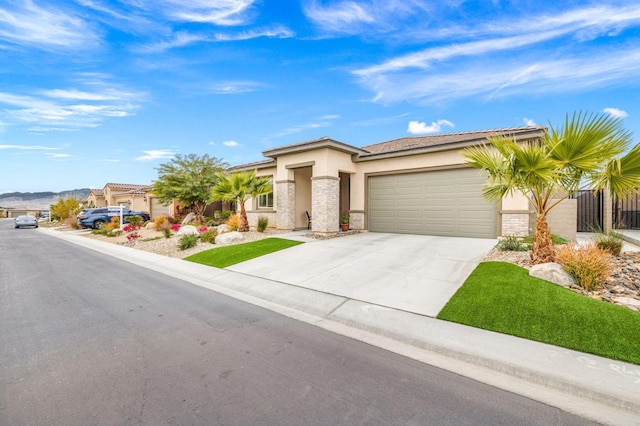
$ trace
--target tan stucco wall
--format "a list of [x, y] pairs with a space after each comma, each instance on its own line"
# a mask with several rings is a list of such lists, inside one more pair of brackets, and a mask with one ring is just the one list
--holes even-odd
[[[551, 232], [571, 241], [576, 241], [577, 221], [577, 199], [566, 199], [552, 209], [549, 213], [547, 219]], [[556, 201], [552, 199], [552, 203]]]
[[311, 190], [312, 185], [311, 181], [312, 173], [312, 167], [306, 167], [304, 168], [296, 169], [294, 175], [296, 196], [295, 199], [295, 225], [296, 229], [307, 227], [307, 220], [305, 210], [312, 214]]

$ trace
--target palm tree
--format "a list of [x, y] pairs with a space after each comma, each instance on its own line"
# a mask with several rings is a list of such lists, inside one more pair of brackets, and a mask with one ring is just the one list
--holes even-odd
[[228, 174], [218, 174], [219, 179], [218, 184], [213, 187], [211, 194], [213, 200], [228, 201], [237, 201], [240, 206], [240, 221], [239, 232], [247, 232], [249, 229], [245, 206], [245, 202], [250, 199], [273, 192], [271, 179], [267, 177], [256, 177], [255, 171], [247, 171]]
[[564, 126], [558, 129], [551, 127], [539, 141], [519, 144], [512, 138], [504, 136], [493, 136], [488, 138], [490, 145], [466, 148], [462, 153], [468, 165], [488, 172], [488, 181], [484, 187], [483, 196], [489, 200], [501, 200], [504, 196], [519, 192], [527, 197], [537, 216], [537, 221], [531, 258], [533, 264], [555, 261], [555, 253], [547, 220], [548, 213], [563, 200], [576, 193], [583, 184], [598, 190], [608, 189], [613, 199], [623, 199], [636, 192], [640, 186], [640, 145], [632, 146], [631, 133], [623, 128], [621, 121], [610, 116], [602, 114], [575, 113], [570, 117], [566, 116]]

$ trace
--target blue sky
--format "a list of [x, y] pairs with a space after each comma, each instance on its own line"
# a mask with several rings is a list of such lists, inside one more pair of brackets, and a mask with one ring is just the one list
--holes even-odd
[[565, 114], [575, 111], [605, 112], [621, 118], [640, 143], [640, 4], [636, 1], [555, 1], [373, 0], [369, 1], [273, 0], [0, 0], [0, 192], [63, 190], [84, 187], [100, 188], [107, 182], [149, 184], [157, 177], [157, 166], [178, 154], [210, 154], [233, 165], [262, 159], [264, 149], [326, 136], [358, 147], [399, 137], [563, 122]]

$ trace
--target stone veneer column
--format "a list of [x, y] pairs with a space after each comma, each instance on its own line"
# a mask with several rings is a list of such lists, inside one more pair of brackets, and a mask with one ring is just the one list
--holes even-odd
[[317, 177], [312, 177], [312, 212], [313, 216], [312, 221], [312, 231], [316, 233], [328, 234], [337, 232], [339, 228], [339, 178], [331, 176], [321, 176]]
[[276, 206], [277, 210], [276, 215], [276, 226], [278, 229], [289, 230], [295, 230], [295, 181], [291, 180], [284, 180], [282, 181], [276, 181], [276, 189], [275, 193], [276, 197]]
[[365, 230], [365, 212], [360, 210], [351, 210], [349, 213], [349, 224], [350, 229], [355, 230]]
[[516, 236], [521, 237], [528, 236], [530, 232], [530, 223], [529, 225], [530, 216], [528, 211], [524, 212], [518, 212], [502, 213], [502, 236]]

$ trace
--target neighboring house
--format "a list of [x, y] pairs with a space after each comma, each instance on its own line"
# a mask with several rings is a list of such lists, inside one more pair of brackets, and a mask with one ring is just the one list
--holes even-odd
[[103, 189], [90, 189], [89, 193], [86, 200], [86, 205], [89, 207], [106, 207], [107, 203], [105, 199]]
[[[258, 216], [268, 216], [271, 225], [283, 230], [307, 229], [307, 211], [311, 218], [311, 228], [314, 233], [328, 234], [338, 232], [340, 213], [349, 211], [350, 229], [382, 232], [490, 238], [502, 235], [528, 235], [534, 226], [530, 206], [524, 196], [509, 197], [497, 205], [485, 201], [482, 196], [482, 187], [487, 177], [476, 169], [468, 167], [459, 152], [466, 147], [486, 143], [488, 136], [498, 134], [510, 136], [521, 142], [534, 141], [540, 138], [545, 130], [542, 126], [522, 127], [415, 137], [406, 137], [359, 148], [325, 137], [318, 139], [270, 149], [263, 152], [266, 160], [232, 167], [228, 171], [256, 170], [258, 176], [270, 176], [273, 180], [275, 193], [246, 202], [250, 225], [255, 226]], [[569, 200], [557, 207], [549, 219], [553, 232], [575, 240], [575, 200]]]
[[113, 183], [108, 183], [101, 189], [91, 189], [86, 200], [87, 207], [99, 207], [123, 205], [132, 210], [139, 210], [149, 212], [152, 218], [162, 215], [173, 215], [173, 202], [166, 206], [162, 205], [152, 194], [153, 187], [149, 185]]

